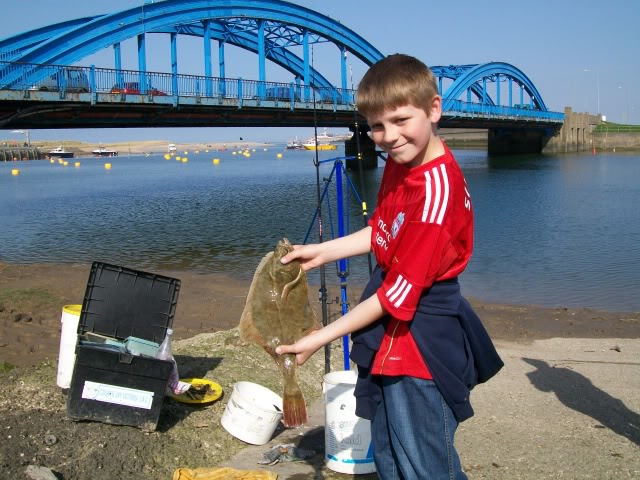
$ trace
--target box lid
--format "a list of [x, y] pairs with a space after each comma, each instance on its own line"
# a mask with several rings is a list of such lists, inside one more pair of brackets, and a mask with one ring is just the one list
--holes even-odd
[[93, 262], [90, 272], [79, 321], [78, 334], [91, 332], [123, 340], [129, 337], [136, 337], [159, 343], [164, 339], [167, 328], [172, 328], [181, 280], [164, 276], [99, 262]]

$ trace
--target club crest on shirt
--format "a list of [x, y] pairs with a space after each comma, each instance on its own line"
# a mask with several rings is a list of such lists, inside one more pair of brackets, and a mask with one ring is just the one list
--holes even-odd
[[391, 234], [393, 239], [395, 239], [404, 221], [405, 216], [404, 212], [400, 212], [395, 219], [392, 224]]

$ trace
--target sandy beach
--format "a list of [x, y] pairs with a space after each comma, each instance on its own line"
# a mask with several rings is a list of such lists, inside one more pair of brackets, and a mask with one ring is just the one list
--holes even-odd
[[[492, 304], [471, 299], [495, 342], [506, 366], [492, 381], [475, 389], [472, 398], [476, 416], [461, 425], [457, 440], [465, 470], [471, 479], [538, 479], [542, 478], [593, 479], [640, 478], [640, 312], [608, 312], [574, 308]], [[258, 466], [257, 460], [270, 446], [249, 447], [219, 428], [219, 419], [229, 395], [205, 409], [194, 409], [165, 399], [158, 431], [150, 435], [132, 427], [120, 427], [94, 422], [70, 422], [66, 416], [65, 397], [55, 383], [62, 305], [82, 303], [90, 265], [14, 265], [0, 264], [0, 361], [19, 367], [0, 374], [5, 388], [0, 394], [0, 413], [3, 417], [3, 439], [0, 453], [1, 478], [18, 478], [28, 465], [43, 465], [65, 479], [112, 479], [127, 474], [128, 478], [169, 479], [174, 469], [228, 465], [237, 468], [265, 468], [278, 473], [279, 478], [346, 478], [324, 468], [321, 451], [307, 462], [285, 462], [269, 467]], [[265, 352], [228, 346], [225, 341], [234, 335], [249, 285], [220, 275], [199, 275], [188, 272], [156, 272], [179, 278], [182, 282], [175, 320], [177, 358], [183, 374], [214, 378], [228, 393], [236, 380], [271, 381], [277, 391], [279, 376]], [[317, 353], [303, 376], [313, 419], [303, 428], [278, 432], [270, 444], [308, 442], [322, 451], [322, 406], [321, 398], [322, 360]], [[44, 445], [43, 438], [52, 433], [58, 440], [55, 445]], [[360, 292], [355, 286], [348, 294], [354, 304]], [[339, 305], [331, 305], [330, 318], [337, 316]]]
[[[59, 265], [55, 264], [13, 265], [0, 263], [0, 360], [17, 365], [35, 365], [46, 359], [55, 360], [58, 355], [61, 312], [64, 305], [82, 303], [91, 265]], [[640, 334], [640, 312], [612, 312], [563, 307], [549, 308], [535, 306], [488, 303], [470, 299], [495, 341], [503, 340], [529, 344], [536, 340], [555, 338], [638, 338]], [[158, 271], [157, 273], [180, 279], [181, 284], [174, 326], [176, 340], [188, 338], [198, 334], [230, 329], [237, 326], [246, 298], [250, 283], [219, 275], [204, 275], [187, 272]], [[361, 292], [361, 286], [350, 285], [349, 301], [355, 304]], [[330, 320], [339, 314], [340, 306], [332, 303], [329, 307]], [[337, 287], [330, 291], [329, 298], [335, 298]]]

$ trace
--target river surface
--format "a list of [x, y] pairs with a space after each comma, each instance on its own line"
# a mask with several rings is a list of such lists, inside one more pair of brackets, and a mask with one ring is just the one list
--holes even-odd
[[[314, 218], [317, 202], [316, 170], [313, 162], [314, 152], [285, 150], [283, 146], [250, 149], [247, 156], [238, 150], [177, 153], [188, 161], [166, 160], [163, 152], [150, 155], [70, 159], [68, 167], [47, 161], [0, 162], [0, 263], [88, 263], [102, 261], [145, 271], [178, 270], [223, 274], [249, 281], [260, 259], [284, 235], [294, 243], [318, 240], [318, 228]], [[475, 253], [461, 280], [464, 294], [478, 299], [503, 303], [590, 307], [608, 310], [640, 311], [640, 155], [636, 153], [590, 153], [489, 158], [485, 151], [455, 150], [467, 180], [475, 210]], [[343, 188], [349, 214], [345, 223], [348, 232], [363, 227], [359, 197], [365, 200], [372, 211], [384, 163], [379, 160], [379, 167], [362, 175], [350, 172]], [[320, 164], [321, 191], [328, 185], [322, 211], [325, 240], [337, 234], [336, 184], [332, 161]], [[348, 283], [364, 285], [369, 271], [365, 257], [351, 261]], [[320, 159], [326, 160], [344, 155], [342, 147], [335, 151], [320, 152]], [[340, 284], [334, 267], [327, 267], [327, 284]], [[319, 284], [318, 273], [312, 274], [309, 281]], [[17, 167], [20, 175], [10, 174]]]

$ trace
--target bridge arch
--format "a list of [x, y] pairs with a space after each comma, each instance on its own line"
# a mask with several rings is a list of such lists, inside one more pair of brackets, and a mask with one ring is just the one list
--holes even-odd
[[[331, 42], [340, 50], [342, 87], [347, 89], [346, 54], [350, 53], [369, 66], [384, 56], [362, 37], [339, 22], [310, 9], [279, 0], [193, 0], [153, 3], [110, 14], [69, 21], [22, 34], [0, 42], [0, 59], [36, 64], [72, 64], [106, 47], [114, 45], [116, 69], [119, 69], [119, 42], [133, 38], [138, 38], [138, 61], [141, 72], [146, 70], [145, 35], [149, 33], [166, 33], [172, 36], [182, 34], [202, 37], [205, 43], [205, 76], [211, 76], [210, 53], [210, 39], [220, 42], [219, 55], [224, 55], [224, 44], [230, 44], [258, 54], [260, 80], [265, 81], [265, 60], [271, 61], [303, 80], [305, 85], [331, 86], [331, 82], [312, 67], [308, 48], [312, 43]], [[303, 46], [303, 59], [288, 49], [293, 46]], [[172, 47], [172, 65], [177, 66], [177, 53]], [[220, 57], [221, 73], [224, 78], [224, 58]]]
[[17, 35], [4, 39], [0, 40], [0, 61], [20, 61], [23, 53], [37, 45], [77, 26], [82, 25], [94, 19], [96, 17], [85, 17], [83, 18], [75, 19], [21, 33]]
[[[520, 88], [519, 106], [524, 106], [524, 92], [529, 96], [531, 107], [536, 110], [544, 111], [548, 110], [539, 92], [533, 83], [524, 72], [510, 64], [502, 62], [492, 62], [483, 64], [443, 67], [434, 67], [434, 74], [438, 77], [445, 77], [454, 80], [453, 84], [442, 94], [445, 107], [466, 93], [467, 95], [466, 101], [470, 102], [470, 96], [472, 92], [483, 105], [501, 105], [501, 96], [500, 84], [504, 81], [508, 82], [509, 106], [512, 106], [512, 84], [516, 83]], [[487, 82], [496, 83], [496, 99], [491, 98], [487, 89]]]
[[[266, 125], [296, 126], [305, 124], [316, 112], [316, 92], [320, 101], [318, 108], [326, 111], [323, 121], [330, 125], [344, 125], [354, 119], [354, 92], [347, 87], [347, 54], [351, 54], [368, 66], [383, 58], [383, 54], [356, 33], [335, 20], [313, 10], [281, 0], [166, 0], [108, 14], [75, 19], [23, 33], [0, 41], [0, 97], [10, 100], [2, 122], [21, 128], [34, 128], [36, 113], [54, 111], [64, 103], [66, 113], [57, 113], [39, 124], [60, 127], [63, 116], [68, 125], [87, 125], [88, 118], [100, 125], [111, 122], [131, 126], [192, 124], [229, 126], [232, 122]], [[443, 117], [453, 128], [479, 122], [488, 127], [512, 125], [556, 126], [564, 114], [548, 111], [534, 83], [518, 68], [502, 61], [483, 64], [432, 66], [443, 98]], [[225, 44], [256, 54], [259, 79], [229, 78], [225, 73]], [[204, 74], [178, 73], [177, 40], [180, 35], [201, 40]], [[335, 48], [342, 85], [334, 84], [323, 74], [335, 73], [337, 69], [320, 72], [314, 68], [313, 45], [320, 42]], [[167, 65], [168, 55], [161, 55], [164, 65], [152, 73], [146, 69], [146, 50], [156, 39], [169, 37], [171, 63]], [[269, 61], [294, 75], [295, 84], [267, 81], [265, 65]], [[77, 65], [81, 61], [101, 64], [105, 59], [93, 62], [92, 55], [109, 46], [113, 49], [114, 68]], [[121, 50], [137, 41], [138, 68], [122, 69]], [[219, 75], [213, 76], [212, 39], [218, 42]], [[520, 104], [512, 105], [513, 83], [520, 86]], [[501, 84], [508, 84], [508, 104], [501, 97]], [[124, 121], [118, 112], [124, 109], [137, 112]], [[103, 116], [92, 117], [86, 106], [97, 107]], [[523, 99], [525, 93], [529, 96], [527, 105]]]

